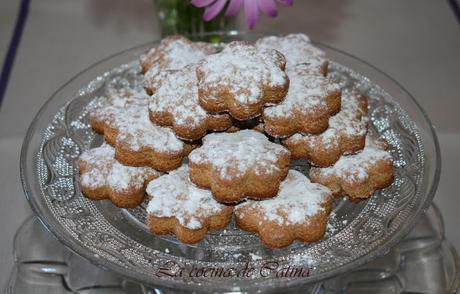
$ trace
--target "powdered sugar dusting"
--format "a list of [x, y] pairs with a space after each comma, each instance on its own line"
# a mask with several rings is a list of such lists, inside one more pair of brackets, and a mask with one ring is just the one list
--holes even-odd
[[127, 108], [129, 104], [146, 104], [149, 98], [149, 96], [145, 93], [144, 89], [138, 86], [138, 87], [131, 88], [125, 87], [117, 89], [113, 87], [107, 87], [107, 95], [103, 97], [98, 97], [99, 101], [98, 105], [90, 111], [90, 118], [97, 121], [102, 122], [110, 120], [115, 117], [117, 112], [121, 109]]
[[224, 87], [240, 103], [254, 104], [259, 103], [264, 96], [263, 87], [280, 87], [286, 84], [288, 79], [283, 69], [284, 68], [285, 60], [281, 53], [272, 49], [258, 49], [251, 45], [240, 42], [232, 42], [226, 46], [222, 52], [208, 56], [199, 63], [198, 71], [203, 74], [199, 79], [199, 88], [209, 92], [208, 100], [218, 100], [222, 99], [221, 91]]
[[177, 138], [172, 130], [168, 128], [158, 126], [152, 123], [149, 118], [148, 107], [148, 96], [144, 95], [139, 96], [133, 95], [134, 96], [124, 97], [119, 96], [108, 99], [106, 105], [96, 110], [92, 115], [111, 127], [119, 130], [117, 138], [117, 143], [122, 142], [126, 144], [134, 151], [140, 151], [143, 147], [150, 148], [158, 152], [173, 153], [182, 152], [184, 146], [182, 141]]
[[114, 191], [119, 192], [125, 192], [132, 189], [140, 189], [148, 178], [157, 177], [161, 175], [161, 173], [149, 167], [132, 167], [123, 165], [114, 159], [115, 153], [114, 148], [107, 144], [103, 144], [102, 146], [88, 150], [82, 153], [79, 159], [80, 163], [84, 165], [86, 170], [81, 176], [81, 184], [88, 187], [95, 189], [104, 187], [108, 187]]
[[323, 74], [323, 68], [327, 66], [327, 61], [325, 52], [311, 44], [310, 39], [304, 34], [291, 34], [283, 37], [270, 36], [259, 39], [256, 43], [256, 47], [266, 49], [270, 48], [275, 49], [283, 53], [286, 58], [288, 68], [298, 64], [305, 63], [309, 65], [309, 67]]
[[323, 206], [325, 202], [332, 195], [330, 190], [326, 187], [319, 184], [311, 183], [309, 179], [301, 173], [295, 170], [290, 170], [285, 180], [281, 183], [279, 191], [276, 197], [261, 201], [257, 201], [249, 200], [237, 206], [235, 210], [236, 217], [241, 213], [240, 209], [247, 206], [251, 206], [255, 210], [261, 213], [264, 220], [278, 223], [279, 224], [300, 224], [308, 222], [311, 217], [324, 210]]
[[358, 135], [365, 135], [366, 126], [368, 119], [366, 116], [367, 109], [362, 109], [362, 104], [361, 99], [364, 99], [358, 93], [352, 92], [345, 92], [342, 98], [341, 110], [338, 114], [330, 118], [329, 123], [329, 127], [337, 132], [342, 132], [349, 136]]
[[147, 207], [147, 213], [159, 217], [175, 217], [179, 222], [183, 226], [190, 229], [199, 229], [203, 227], [202, 220], [209, 217], [220, 213], [226, 207], [214, 200], [210, 191], [199, 188], [192, 183], [189, 179], [189, 173], [188, 166], [184, 165], [182, 167], [158, 178], [150, 182], [147, 187], [147, 194], [152, 197]]
[[388, 160], [393, 161], [391, 153], [385, 150], [385, 143], [378, 139], [368, 135], [366, 138], [366, 144], [362, 152], [352, 155], [342, 156], [333, 166], [324, 168], [315, 168], [311, 171], [317, 172], [319, 176], [336, 176], [350, 182], [365, 182], [369, 177], [368, 170], [370, 169], [379, 162]]
[[[196, 127], [202, 125], [210, 115], [200, 106], [198, 98], [198, 91], [196, 73], [196, 68], [194, 65], [190, 65], [180, 70], [168, 72], [166, 75], [160, 75], [161, 77], [157, 83], [156, 91], [151, 98], [149, 108], [153, 113], [160, 112], [158, 113], [165, 112], [171, 114], [175, 125], [187, 127]], [[223, 115], [214, 115], [217, 116], [225, 116]]]
[[189, 158], [190, 162], [198, 164], [212, 164], [213, 168], [217, 171], [222, 178], [235, 178], [244, 176], [250, 170], [258, 174], [269, 174], [280, 170], [278, 163], [279, 157], [289, 155], [289, 151], [280, 145], [270, 142], [266, 136], [259, 132], [251, 130], [243, 130], [233, 133], [215, 133], [207, 135], [203, 139], [203, 145], [190, 153]]
[[328, 96], [335, 92], [340, 91], [340, 86], [337, 84], [324, 77], [320, 74], [312, 71], [306, 64], [299, 64], [290, 68], [287, 71], [290, 81], [289, 89], [284, 101], [276, 105], [265, 108], [264, 112], [264, 116], [271, 117], [277, 117], [292, 116], [296, 113], [300, 113], [311, 116], [319, 116], [325, 113], [329, 112], [327, 101]]
[[366, 115], [366, 109], [363, 109], [362, 99], [367, 99], [354, 92], [344, 92], [342, 95], [341, 111], [329, 119], [329, 129], [318, 135], [303, 135], [298, 133], [285, 140], [295, 144], [300, 143], [308, 144], [311, 148], [320, 142], [322, 147], [323, 146], [330, 149], [339, 147], [342, 137], [353, 139], [353, 138], [366, 136], [368, 119]]
[[215, 52], [215, 49], [210, 44], [202, 43], [194, 43], [183, 37], [174, 36], [163, 40], [159, 46], [150, 50], [147, 54], [141, 57], [141, 63], [145, 64], [148, 63], [150, 67], [145, 74], [145, 85], [150, 89], [150, 80], [155, 78], [162, 70], [178, 70], [190, 64], [196, 63], [207, 55]]
[[172, 152], [182, 152], [184, 146], [182, 141], [177, 138], [172, 130], [168, 128], [157, 126], [150, 121], [148, 112], [147, 105], [131, 105], [122, 116], [115, 117], [115, 125], [119, 130], [119, 134], [117, 137], [117, 142], [125, 142], [134, 151], [140, 151], [143, 147], [150, 148], [158, 152], [163, 152], [167, 153]]

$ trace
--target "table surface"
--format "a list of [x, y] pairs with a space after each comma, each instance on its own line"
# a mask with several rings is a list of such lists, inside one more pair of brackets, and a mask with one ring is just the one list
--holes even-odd
[[[447, 237], [460, 251], [460, 231], [456, 227], [459, 223], [460, 198], [456, 197], [460, 162], [460, 119], [457, 113], [460, 106], [460, 25], [448, 1], [412, 0], [343, 0], [301, 1], [297, 0], [293, 8], [281, 9], [279, 17], [273, 20], [263, 17], [255, 31], [279, 33], [305, 32], [313, 39], [351, 53], [373, 64], [400, 82], [424, 107], [436, 128], [439, 137], [442, 153], [442, 172], [440, 185], [435, 200], [443, 213], [446, 225]], [[0, 111], [0, 184], [2, 188], [0, 202], [0, 290], [6, 282], [12, 263], [12, 242], [15, 231], [31, 212], [23, 193], [19, 176], [19, 152], [27, 127], [40, 107], [54, 91], [80, 71], [107, 56], [120, 51], [159, 38], [159, 31], [152, 0], [39, 0], [30, 0], [29, 11], [22, 37], [18, 47], [6, 92]], [[4, 60], [16, 22], [20, 1], [2, 0], [0, 4], [0, 60]], [[245, 25], [240, 16], [238, 24], [242, 29]]]

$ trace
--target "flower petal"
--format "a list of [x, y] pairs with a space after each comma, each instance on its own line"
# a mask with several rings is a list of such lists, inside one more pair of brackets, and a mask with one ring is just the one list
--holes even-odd
[[236, 15], [241, 10], [243, 3], [244, 0], [230, 0], [230, 2], [227, 9], [225, 13], [225, 16], [232, 17]]
[[220, 13], [224, 7], [227, 1], [228, 0], [217, 0], [216, 2], [211, 5], [207, 7], [203, 15], [203, 19], [206, 21], [210, 21]]
[[275, 0], [257, 0], [259, 9], [266, 15], [270, 17], [276, 17], [277, 15], [277, 6], [275, 2]]
[[211, 4], [217, 0], [192, 0], [191, 2], [195, 7], [199, 7], [200, 8], [209, 6]]
[[277, 0], [279, 3], [285, 6], [292, 6], [294, 1], [292, 0]]
[[244, 1], [244, 5], [246, 20], [247, 24], [250, 29], [254, 28], [258, 20], [258, 1], [256, 0], [246, 0]]

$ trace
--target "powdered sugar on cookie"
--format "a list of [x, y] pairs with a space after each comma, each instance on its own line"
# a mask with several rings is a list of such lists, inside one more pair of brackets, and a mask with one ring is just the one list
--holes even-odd
[[138, 190], [142, 188], [147, 179], [155, 178], [161, 175], [161, 173], [149, 167], [132, 167], [123, 165], [114, 159], [115, 153], [114, 148], [107, 144], [103, 144], [102, 146], [85, 151], [78, 159], [79, 166], [82, 171], [81, 178], [81, 184], [92, 189], [107, 187], [113, 191], [118, 192], [126, 192], [130, 190]]
[[[222, 122], [219, 127], [225, 129], [231, 126], [231, 120], [229, 114], [209, 114], [200, 106], [198, 98], [198, 91], [196, 73], [196, 69], [194, 65], [189, 65], [181, 70], [171, 71], [158, 80], [158, 86], [156, 91], [151, 98], [149, 106], [150, 114], [152, 121], [159, 123], [165, 120], [170, 121], [177, 135], [182, 138], [187, 140], [200, 138], [208, 129], [213, 129], [213, 126], [207, 126], [210, 119], [220, 120]], [[189, 137], [198, 128], [202, 129], [199, 133], [197, 137]], [[189, 132], [179, 132], [178, 128], [189, 130]], [[189, 136], [182, 137], [182, 133]]]
[[236, 217], [243, 217], [244, 210], [241, 208], [249, 207], [260, 214], [261, 218], [265, 221], [275, 222], [281, 225], [287, 225], [300, 224], [308, 222], [310, 217], [324, 211], [325, 202], [332, 196], [329, 189], [319, 184], [311, 183], [309, 179], [301, 173], [294, 170], [290, 170], [286, 179], [282, 182], [277, 196], [273, 198], [261, 201], [257, 201], [249, 200], [237, 206], [235, 210]]
[[170, 113], [177, 124], [190, 124], [195, 126], [201, 123], [209, 114], [199, 105], [198, 98], [198, 91], [196, 75], [194, 66], [190, 66], [179, 71], [170, 72], [166, 78], [160, 85], [157, 90], [153, 95], [150, 101], [149, 110], [155, 112], [166, 112]]
[[124, 142], [134, 151], [139, 151], [143, 148], [150, 148], [158, 152], [182, 152], [184, 145], [182, 141], [177, 138], [172, 130], [168, 128], [158, 126], [151, 122], [149, 118], [148, 108], [147, 104], [133, 104], [128, 107], [121, 110], [122, 114], [115, 116], [114, 122], [114, 126], [119, 129], [119, 134], [117, 138], [117, 142]]
[[325, 52], [318, 48], [312, 45], [310, 39], [304, 34], [292, 34], [282, 37], [270, 36], [259, 39], [256, 43], [256, 47], [266, 49], [270, 48], [275, 49], [283, 53], [286, 58], [288, 68], [302, 63], [306, 63], [312, 69], [323, 74], [327, 73], [327, 67], [328, 63]]
[[368, 119], [366, 115], [367, 111], [367, 105], [366, 98], [361, 96], [357, 93], [351, 92], [346, 92], [342, 97], [342, 101], [341, 108], [340, 112], [336, 115], [330, 118], [329, 123], [329, 129], [325, 132], [324, 136], [334, 136], [338, 133], [342, 133], [346, 136], [356, 136], [365, 135]]
[[225, 178], [230, 179], [244, 176], [250, 171], [254, 172], [256, 175], [269, 174], [280, 170], [278, 161], [280, 157], [289, 155], [289, 151], [280, 145], [270, 142], [266, 136], [259, 132], [251, 130], [244, 130], [234, 133], [216, 133], [207, 135], [203, 139], [203, 145], [190, 153], [189, 158], [190, 162], [197, 164], [211, 164], [213, 169], [217, 171], [221, 178]]
[[316, 174], [315, 177], [322, 177], [335, 176], [343, 180], [351, 183], [354, 182], [364, 182], [368, 180], [370, 176], [369, 172], [380, 162], [385, 161], [392, 163], [393, 160], [391, 154], [385, 150], [386, 143], [369, 135], [366, 138], [366, 145], [362, 152], [352, 155], [342, 156], [333, 166], [324, 168], [313, 168], [311, 172]]
[[205, 91], [211, 91], [207, 98], [208, 100], [218, 100], [222, 99], [221, 94], [223, 88], [230, 93], [238, 103], [254, 104], [258, 103], [264, 96], [264, 87], [282, 87], [286, 84], [288, 79], [284, 71], [285, 60], [283, 55], [272, 49], [258, 49], [248, 44], [240, 42], [233, 42], [226, 46], [223, 51], [217, 54], [207, 56], [204, 60], [199, 63], [199, 87]]
[[147, 188], [147, 194], [152, 197], [147, 207], [147, 213], [159, 217], [175, 217], [181, 225], [189, 229], [195, 230], [203, 227], [202, 220], [220, 213], [224, 210], [226, 206], [219, 203], [213, 198], [211, 192], [207, 190], [199, 188], [192, 183], [189, 179], [188, 172], [188, 166], [185, 165], [170, 173], [150, 182]]
[[148, 97], [145, 95], [138, 96], [135, 95], [127, 97], [115, 97], [108, 100], [108, 106], [102, 107], [93, 113], [93, 117], [103, 120], [105, 124], [112, 128], [118, 129], [118, 135], [116, 139], [117, 143], [122, 141], [129, 146], [132, 151], [139, 151], [143, 148], [150, 148], [158, 152], [181, 152], [183, 149], [183, 142], [176, 137], [171, 129], [158, 126], [152, 123], [149, 118], [148, 107]]
[[276, 105], [266, 107], [263, 112], [263, 117], [265, 125], [265, 131], [269, 134], [276, 137], [285, 137], [290, 136], [296, 133], [309, 134], [316, 134], [324, 131], [328, 126], [329, 118], [340, 110], [341, 92], [339, 85], [322, 76], [321, 74], [314, 72], [305, 64], [299, 64], [288, 69], [288, 73], [290, 80], [290, 84], [289, 89], [284, 101]]
[[327, 98], [330, 95], [335, 92], [340, 92], [340, 88], [338, 84], [332, 82], [320, 75], [311, 71], [306, 64], [300, 64], [287, 70], [290, 81], [290, 84], [288, 92], [284, 101], [279, 104], [265, 108], [263, 116], [271, 117], [294, 116], [298, 111], [307, 115], [320, 116], [321, 114], [329, 111], [328, 107]]
[[210, 44], [199, 42], [195, 43], [181, 36], [172, 36], [163, 40], [158, 47], [152, 49], [147, 53], [141, 57], [141, 63], [146, 71], [145, 76], [145, 85], [147, 88], [151, 88], [150, 80], [154, 79], [158, 74], [165, 70], [177, 70], [189, 65], [197, 62], [206, 56], [215, 52], [214, 47]]
[[342, 96], [341, 110], [334, 116], [329, 119], [329, 128], [321, 134], [315, 135], [304, 135], [297, 133], [284, 141], [288, 144], [306, 144], [313, 148], [319, 144], [324, 148], [329, 149], [340, 148], [341, 142], [343, 140], [364, 137], [366, 135], [368, 119], [366, 115], [367, 107], [366, 98], [354, 92], [344, 92]]
[[149, 97], [142, 88], [137, 87], [133, 88], [129, 88], [125, 87], [117, 89], [113, 87], [107, 87], [107, 96], [99, 97], [98, 105], [90, 111], [90, 119], [102, 123], [107, 122], [113, 119], [121, 109], [125, 109], [131, 104], [143, 104], [145, 105], [148, 101]]

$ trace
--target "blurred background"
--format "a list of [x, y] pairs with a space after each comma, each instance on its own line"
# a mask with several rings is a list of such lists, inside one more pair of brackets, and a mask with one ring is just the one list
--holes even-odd
[[[0, 163], [0, 290], [6, 282], [12, 265], [12, 242], [14, 234], [21, 223], [32, 213], [22, 191], [19, 174], [19, 151], [27, 128], [37, 111], [53, 92], [79, 72], [97, 61], [122, 50], [160, 38], [161, 31], [153, 0], [22, 0], [0, 0], [0, 61], [2, 65], [2, 74], [0, 82]], [[397, 80], [419, 101], [428, 114], [437, 130], [442, 150], [442, 172], [440, 185], [435, 200], [444, 216], [448, 240], [460, 251], [460, 198], [459, 194], [460, 154], [460, 16], [456, 0], [297, 0], [292, 8], [280, 7], [279, 16], [273, 20], [262, 16], [256, 28], [256, 32], [278, 33], [301, 32], [308, 34], [312, 39], [343, 50], [371, 63]], [[239, 15], [234, 24], [236, 28], [246, 30], [246, 24], [243, 17]]]

